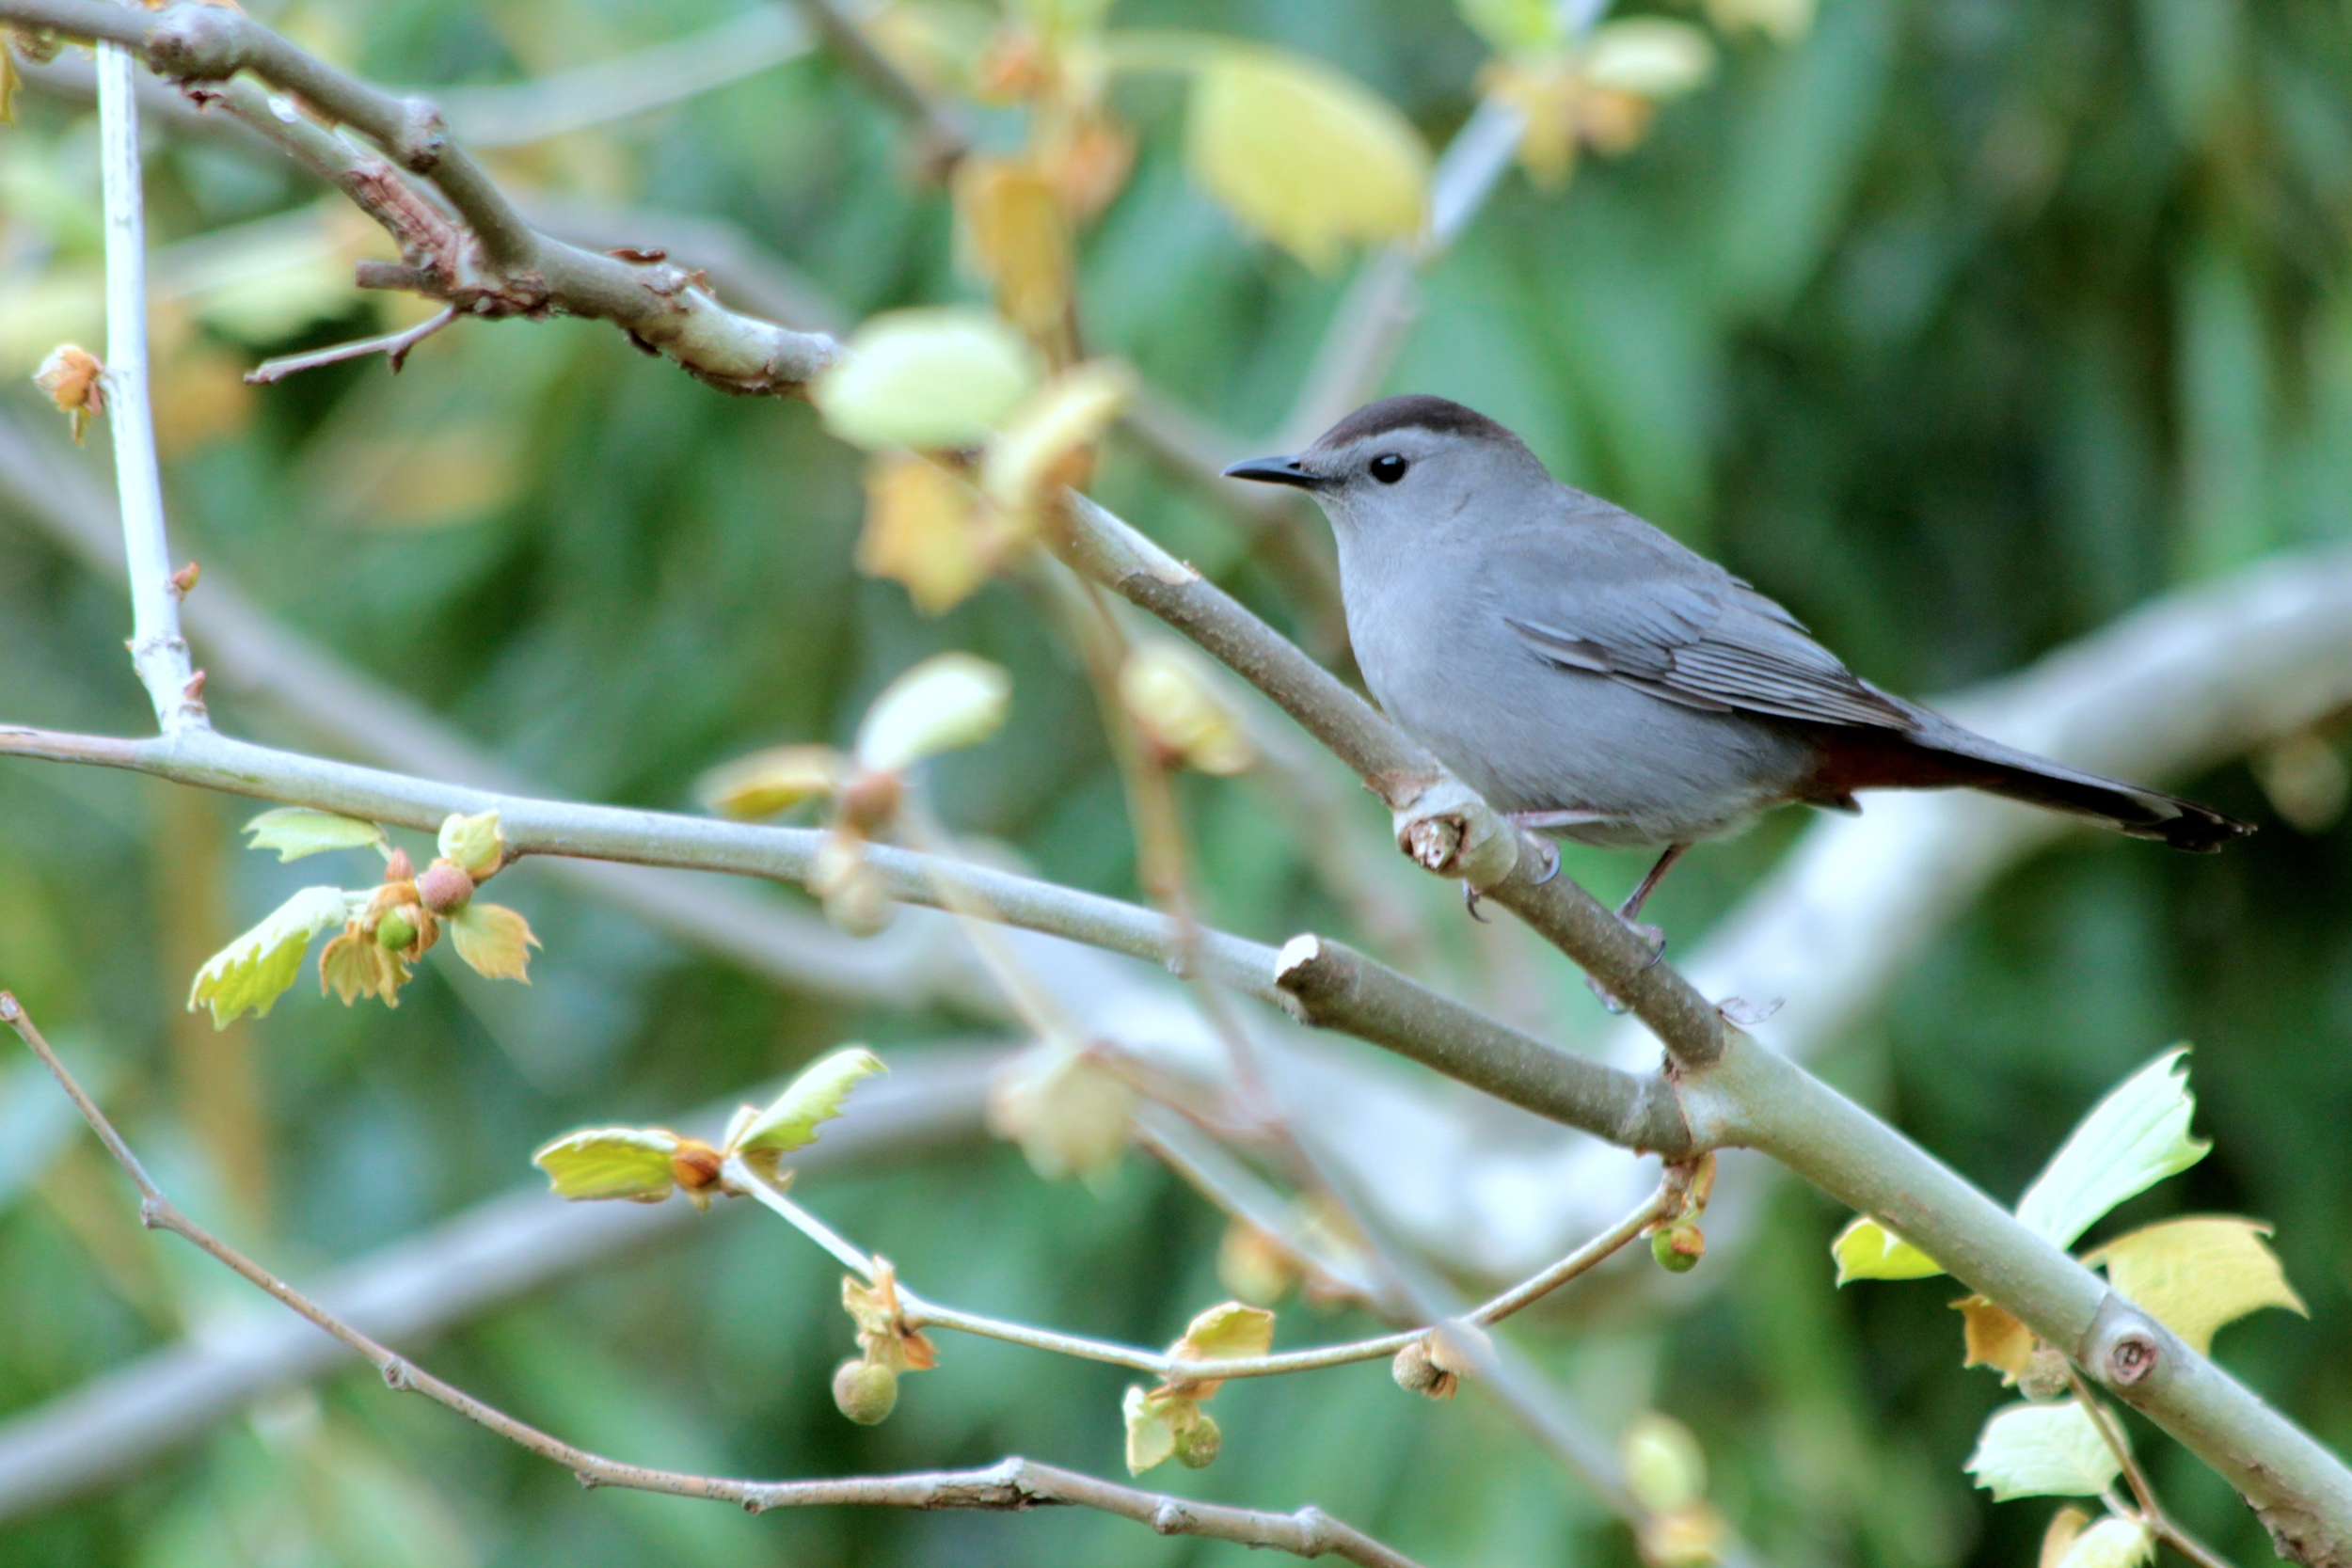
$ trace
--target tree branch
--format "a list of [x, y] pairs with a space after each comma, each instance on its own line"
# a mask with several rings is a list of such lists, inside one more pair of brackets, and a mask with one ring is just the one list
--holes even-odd
[[1089, 1507], [1144, 1523], [1159, 1533], [1194, 1535], [1278, 1549], [1309, 1559], [1330, 1554], [1369, 1568], [1415, 1568], [1409, 1560], [1311, 1506], [1288, 1515], [1173, 1498], [1014, 1457], [982, 1470], [793, 1481], [751, 1481], [665, 1470], [612, 1460], [556, 1438], [426, 1371], [284, 1282], [178, 1210], [156, 1185], [125, 1142], [60, 1061], [13, 995], [0, 990], [0, 1017], [44, 1063], [139, 1192], [141, 1224], [180, 1236], [370, 1362], [394, 1391], [416, 1392], [528, 1450], [571, 1470], [584, 1486], [612, 1486], [733, 1503], [755, 1513], [780, 1508], [839, 1505], [1015, 1511], [1053, 1504]]

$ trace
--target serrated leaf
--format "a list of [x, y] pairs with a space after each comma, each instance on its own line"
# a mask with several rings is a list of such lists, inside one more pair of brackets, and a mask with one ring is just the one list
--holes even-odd
[[676, 1135], [660, 1129], [607, 1128], [580, 1131], [549, 1143], [532, 1155], [533, 1164], [548, 1173], [555, 1195], [575, 1201], [622, 1199], [654, 1203], [668, 1198], [675, 1184], [673, 1158], [681, 1145]]
[[287, 807], [263, 812], [246, 823], [243, 831], [252, 835], [250, 849], [277, 849], [280, 863], [330, 850], [377, 846], [387, 842], [383, 829], [372, 822], [304, 808]]
[[513, 910], [476, 897], [443, 919], [458, 957], [485, 978], [516, 980], [528, 985], [528, 948], [540, 945], [524, 916]]
[[2046, 1528], [2038, 1552], [2037, 1568], [2060, 1568], [2067, 1554], [2090, 1521], [2090, 1515], [2078, 1506], [2067, 1505], [2056, 1511]]
[[2112, 1208], [2162, 1180], [2192, 1166], [2209, 1151], [2210, 1145], [2188, 1135], [2195, 1106], [2181, 1062], [2188, 1049], [2185, 1045], [2166, 1052], [2105, 1097], [2084, 1118], [2018, 1203], [2017, 1219], [2060, 1247], [2069, 1246]]
[[453, 814], [444, 820], [437, 836], [438, 854], [464, 869], [477, 883], [485, 881], [504, 864], [505, 845], [497, 810], [469, 816]]
[[2010, 1311], [1981, 1295], [1972, 1295], [1952, 1304], [1964, 1317], [1964, 1368], [1981, 1365], [1992, 1367], [2004, 1373], [2004, 1384], [2014, 1385], [2026, 1372], [2037, 1341], [2033, 1333]]
[[363, 932], [347, 929], [331, 940], [322, 951], [319, 961], [322, 995], [331, 990], [348, 1007], [360, 996], [378, 996], [389, 1008], [398, 1006], [398, 990], [412, 977], [400, 954], [384, 947], [378, 941]]
[[256, 926], [213, 957], [198, 972], [191, 988], [188, 1009], [208, 1006], [217, 1029], [247, 1011], [265, 1017], [277, 998], [292, 986], [310, 940], [326, 929], [344, 924], [350, 909], [343, 890], [331, 887], [304, 888]]
[[1000, 667], [964, 652], [948, 652], [925, 660], [901, 674], [877, 697], [861, 725], [856, 747], [857, 761], [875, 771], [896, 772], [938, 752], [971, 745], [992, 734], [1001, 723], [1009, 702], [1010, 679]]
[[829, 429], [843, 439], [870, 450], [894, 448], [944, 449], [977, 446], [1025, 397], [1039, 376], [1034, 354], [1012, 327], [989, 311], [967, 307], [936, 307], [889, 312], [871, 319], [850, 336], [844, 359], [818, 376], [811, 394]]
[[2156, 1540], [2150, 1528], [2138, 1520], [2111, 1515], [2099, 1520], [2074, 1538], [2058, 1561], [2058, 1568], [2137, 1568], [2154, 1560]]
[[2120, 1464], [2090, 1418], [2078, 1403], [2069, 1402], [2013, 1404], [1993, 1414], [1965, 1465], [1979, 1487], [1991, 1489], [1997, 1502], [2028, 1496], [2090, 1497], [2100, 1495], [2120, 1474]]
[[726, 1153], [785, 1152], [814, 1143], [820, 1124], [839, 1114], [851, 1088], [865, 1078], [887, 1070], [879, 1056], [861, 1045], [834, 1052], [803, 1070], [769, 1106], [730, 1129]]
[[2220, 1326], [2265, 1307], [2279, 1307], [2308, 1317], [2306, 1305], [2285, 1279], [2280, 1262], [2263, 1239], [2272, 1232], [2268, 1225], [2234, 1216], [2198, 1216], [2157, 1223], [2112, 1240], [2084, 1258], [2085, 1263], [2104, 1267], [2114, 1289], [2165, 1324], [2201, 1354], [2209, 1354], [2213, 1335]]
[[776, 816], [805, 800], [830, 795], [838, 787], [847, 770], [848, 761], [836, 749], [817, 743], [771, 748], [741, 757], [711, 770], [698, 786], [702, 799], [718, 814], [736, 819], [755, 819]]
[[1430, 158], [1417, 133], [1395, 108], [1357, 82], [1311, 59], [1264, 49], [1230, 45], [1214, 50], [1200, 68], [1187, 119], [1187, 159], [1196, 179], [1244, 225], [1265, 234], [1314, 269], [1327, 270], [1350, 242], [1412, 239], [1420, 230], [1426, 208]]
[[1837, 1264], [1836, 1284], [1841, 1285], [1856, 1279], [1912, 1279], [1938, 1275], [1945, 1272], [1931, 1258], [1890, 1229], [1867, 1216], [1856, 1216], [1833, 1242], [1833, 1256]]

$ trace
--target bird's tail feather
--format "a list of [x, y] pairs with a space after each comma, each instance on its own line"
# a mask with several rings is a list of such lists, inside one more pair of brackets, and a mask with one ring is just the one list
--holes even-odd
[[1910, 738], [1921, 751], [1949, 762], [1964, 783], [2006, 798], [2099, 820], [2122, 832], [2193, 852], [2211, 852], [2253, 832], [2253, 826], [2201, 804], [2175, 796], [2106, 778], [1999, 744], [1932, 714], [1923, 714], [1929, 721]]

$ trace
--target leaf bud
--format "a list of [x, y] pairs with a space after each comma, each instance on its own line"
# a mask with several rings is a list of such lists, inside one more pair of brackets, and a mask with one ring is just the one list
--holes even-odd
[[406, 949], [415, 942], [419, 934], [417, 929], [398, 909], [385, 914], [378, 922], [376, 932], [377, 942], [387, 949], [396, 951]]
[[1179, 1462], [1188, 1468], [1203, 1469], [1214, 1462], [1221, 1449], [1221, 1432], [1214, 1418], [1204, 1412], [1198, 1412], [1193, 1421], [1178, 1425], [1175, 1432], [1174, 1453]]
[[855, 1423], [871, 1426], [881, 1423], [893, 1412], [898, 1395], [898, 1375], [889, 1366], [855, 1356], [841, 1363], [834, 1373], [832, 1387], [834, 1402], [843, 1415]]
[[412, 881], [415, 876], [413, 862], [405, 849], [395, 847], [387, 859], [383, 880], [386, 884]]
[[436, 914], [449, 914], [462, 909], [471, 897], [475, 890], [474, 881], [463, 869], [445, 858], [437, 859], [417, 880], [420, 901], [426, 910]]
[[1699, 1226], [1688, 1220], [1678, 1220], [1654, 1232], [1651, 1238], [1651, 1248], [1655, 1260], [1671, 1273], [1686, 1273], [1696, 1267], [1705, 1251], [1705, 1239]]
[[1392, 1378], [1402, 1389], [1435, 1399], [1451, 1399], [1458, 1386], [1457, 1375], [1439, 1369], [1431, 1358], [1425, 1338], [1415, 1338], [1398, 1352], [1391, 1364]]

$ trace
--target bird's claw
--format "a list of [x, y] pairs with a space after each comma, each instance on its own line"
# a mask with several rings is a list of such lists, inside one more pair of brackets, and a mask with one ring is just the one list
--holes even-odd
[[1461, 884], [1463, 893], [1466, 911], [1471, 919], [1481, 924], [1491, 924], [1480, 911], [1481, 894], [1475, 885], [1465, 879]]
[[1533, 879], [1534, 886], [1546, 885], [1558, 875], [1561, 867], [1561, 856], [1557, 845], [1544, 839], [1535, 839], [1536, 843], [1543, 854], [1543, 863], [1539, 874]]

